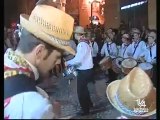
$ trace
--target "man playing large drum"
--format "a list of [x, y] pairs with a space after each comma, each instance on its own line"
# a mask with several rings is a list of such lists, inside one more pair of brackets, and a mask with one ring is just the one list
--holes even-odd
[[118, 57], [112, 61], [112, 67], [113, 71], [119, 74], [122, 73], [121, 68], [121, 62], [125, 59], [123, 58], [128, 58], [129, 56], [128, 57], [128, 52], [130, 52], [131, 46], [131, 40], [129, 34], [125, 33], [122, 35], [122, 42], [123, 42], [120, 48], [118, 55]]
[[131, 40], [129, 34], [126, 33], [122, 35], [122, 42], [123, 42], [119, 52], [119, 56], [123, 58], [128, 58], [129, 57], [128, 54], [130, 52], [131, 46]]
[[[156, 86], [156, 78], [157, 80], [156, 75], [157, 77], [156, 72], [156, 46], [157, 48], [156, 44], [155, 40], [156, 42], [156, 32], [155, 30], [151, 30], [148, 35], [148, 39], [147, 48], [145, 52], [143, 53], [145, 54], [144, 61], [145, 61], [148, 63], [142, 63], [138, 66], [142, 67], [142, 69], [144, 68], [144, 64], [145, 64], [145, 72], [147, 68], [147, 72], [149, 73], [149, 75], [152, 79], [154, 86]], [[151, 67], [146, 67], [149, 66]], [[140, 59], [142, 59], [141, 57]]]
[[[108, 33], [108, 37], [106, 39], [107, 42], [104, 44], [101, 50], [101, 54], [102, 56], [105, 55], [107, 57], [111, 57], [109, 58], [113, 59], [117, 57], [117, 48], [115, 43], [111, 41], [113, 40], [113, 34], [112, 33]], [[108, 67], [109, 69], [108, 70], [109, 76], [109, 80], [112, 81], [116, 79], [117, 78], [117, 74], [110, 68], [111, 66], [111, 65], [110, 63], [110, 67]]]
[[140, 35], [140, 30], [135, 28], [132, 32], [133, 32], [132, 39], [131, 49], [129, 50], [128, 55], [128, 56], [132, 57], [132, 58], [137, 60], [141, 58], [139, 57], [142, 57], [145, 50], [146, 50], [146, 46], [145, 42], [141, 40]]

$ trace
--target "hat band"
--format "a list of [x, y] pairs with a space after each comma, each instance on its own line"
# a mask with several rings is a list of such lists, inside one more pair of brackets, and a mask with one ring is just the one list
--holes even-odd
[[69, 41], [66, 41], [58, 39], [53, 36], [49, 35], [50, 34], [44, 33], [49, 36], [51, 40], [53, 40], [55, 43], [60, 44], [65, 46], [69, 46]]
[[119, 97], [119, 96], [116, 92], [115, 99], [115, 100], [118, 106], [127, 114], [132, 116], [136, 116], [141, 115], [145, 113], [144, 111], [137, 111], [131, 110], [124, 106], [120, 100]]

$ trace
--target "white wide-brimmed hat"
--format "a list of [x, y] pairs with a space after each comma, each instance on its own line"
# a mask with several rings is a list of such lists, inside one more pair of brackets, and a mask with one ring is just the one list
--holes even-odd
[[47, 43], [68, 52], [75, 55], [75, 51], [69, 46], [69, 41], [73, 31], [74, 21], [73, 17], [72, 17], [64, 12], [54, 7], [46, 5], [37, 5], [33, 10], [31, 13], [31, 15], [21, 14], [20, 17], [20, 22], [21, 26], [34, 35]]
[[86, 34], [84, 33], [86, 33], [84, 29], [84, 27], [80, 26], [75, 26], [74, 33]]
[[156, 88], [154, 88], [152, 83], [150, 79], [146, 73], [141, 69], [137, 67], [135, 67], [128, 75], [123, 78], [124, 79], [114, 81], [109, 84], [106, 90], [106, 93], [109, 100], [112, 105], [120, 112], [133, 117], [133, 116], [146, 117], [150, 116], [156, 113]]

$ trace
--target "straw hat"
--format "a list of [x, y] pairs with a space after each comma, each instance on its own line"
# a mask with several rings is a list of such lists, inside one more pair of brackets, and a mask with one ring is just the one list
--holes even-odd
[[[112, 105], [119, 111], [127, 115], [132, 116], [147, 117], [152, 115], [156, 113], [156, 88], [154, 88], [150, 79], [146, 73], [141, 69], [137, 67], [135, 67], [128, 75], [121, 80], [117, 80], [109, 84], [106, 90], [106, 93], [109, 100]], [[137, 112], [134, 110], [140, 110], [138, 109], [143, 108], [143, 110], [147, 110], [143, 112]], [[147, 106], [142, 106], [142, 105], [146, 105]], [[141, 101], [138, 101], [139, 100]]]
[[75, 33], [85, 34], [87, 32], [85, 32], [83, 27], [81, 26], [76, 26], [74, 32]]
[[126, 34], [126, 33], [121, 36], [127, 39], [129, 39], [129, 34]]
[[132, 28], [132, 34], [135, 33], [140, 34], [140, 30], [136, 28]]
[[56, 47], [64, 50], [67, 51], [72, 54], [75, 54], [75, 52], [69, 45], [69, 40], [72, 34], [73, 30], [74, 20], [71, 16], [60, 10], [51, 6], [45, 5], [37, 5], [32, 11], [30, 16], [25, 14], [21, 14], [20, 17], [20, 22], [21, 26], [34, 35], [44, 41]]

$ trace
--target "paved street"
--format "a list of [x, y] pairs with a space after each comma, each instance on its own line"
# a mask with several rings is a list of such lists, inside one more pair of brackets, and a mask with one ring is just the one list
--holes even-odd
[[[95, 84], [91, 83], [88, 84], [89, 89], [92, 101], [96, 107], [93, 109], [91, 109], [91, 114], [86, 116], [76, 116], [76, 111], [77, 113], [80, 109], [76, 91], [76, 79], [72, 80], [69, 85], [68, 80], [60, 78], [58, 78], [62, 80], [59, 80], [57, 78], [53, 78], [58, 80], [57, 84], [51, 91], [53, 91], [53, 92], [49, 94], [52, 96], [53, 100], [59, 100], [61, 103], [61, 117], [80, 119], [115, 119], [121, 115], [121, 113], [119, 112], [114, 108], [112, 106], [109, 102], [106, 96], [106, 88], [107, 86], [105, 82], [108, 79], [101, 73], [103, 72], [97, 72], [95, 78], [97, 78]], [[154, 116], [153, 116], [152, 119], [156, 117]]]

